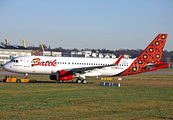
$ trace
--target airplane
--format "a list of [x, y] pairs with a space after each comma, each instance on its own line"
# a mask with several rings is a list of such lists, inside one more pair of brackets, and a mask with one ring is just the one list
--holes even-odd
[[71, 80], [76, 77], [77, 78], [76, 82], [78, 83], [82, 83], [86, 84], [87, 82], [86, 77], [91, 76], [101, 77], [102, 76], [107, 76], [111, 77], [118, 76], [123, 76], [136, 74], [146, 72], [152, 71], [163, 68], [169, 67], [169, 64], [160, 61], [161, 59], [165, 44], [167, 37], [168, 34], [158, 34], [158, 35], [148, 46], [137, 58], [131, 59], [125, 59], [123, 58], [123, 54], [117, 59], [95, 58], [89, 58], [69, 57], [65, 57], [43, 56], [23, 56], [14, 58], [10, 61], [3, 65], [3, 70], [19, 73], [24, 73], [25, 77], [27, 77], [29, 73], [30, 74], [47, 74], [51, 80], [56, 80], [62, 82], [69, 80]]

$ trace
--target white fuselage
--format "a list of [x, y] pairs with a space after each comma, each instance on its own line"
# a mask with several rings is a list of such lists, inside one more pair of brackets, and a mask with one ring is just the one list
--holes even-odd
[[[91, 67], [91, 68], [95, 66], [96, 68], [88, 70], [85, 71], [85, 76], [115, 76], [121, 73], [127, 69], [131, 64], [134, 60], [135, 59], [121, 59], [118, 65], [111, 66], [107, 66], [105, 65], [111, 65], [118, 59], [114, 59], [96, 58], [87, 58], [67, 57], [61, 57], [43, 56], [24, 56], [20, 57], [17, 57], [12, 60], [4, 65], [3, 68], [6, 70], [13, 72], [21, 73], [34, 74], [50, 74], [55, 73], [58, 71], [65, 70], [69, 71], [82, 68], [87, 68]], [[106, 67], [98, 68], [96, 67], [99, 66], [106, 66]]]

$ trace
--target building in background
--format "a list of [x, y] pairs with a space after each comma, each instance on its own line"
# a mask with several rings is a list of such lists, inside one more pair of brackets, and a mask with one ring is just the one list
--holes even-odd
[[[57, 50], [62, 52], [55, 52], [55, 50], [51, 51], [50, 47], [49, 46], [49, 51], [46, 51], [43, 49], [41, 51], [40, 47], [28, 47], [27, 49], [26, 44], [24, 48], [24, 46], [11, 45], [7, 44], [4, 44], [0, 45], [0, 46], [0, 65], [2, 65], [7, 62], [11, 60], [13, 57], [24, 56], [48, 56], [65, 57], [75, 57], [92, 58], [110, 58], [115, 59], [116, 57], [116, 55], [104, 52], [105, 53], [102, 53], [98, 51], [92, 52], [94, 51], [88, 50], [84, 51], [84, 50], [79, 51], [74, 49], [74, 51], [66, 50], [61, 48]], [[128, 58], [131, 56], [129, 55], [124, 55], [124, 58]], [[42, 44], [42, 48], [45, 48], [43, 46]], [[7, 42], [8, 44], [8, 41]]]
[[39, 51], [39, 56], [52, 56], [61, 57], [62, 56], [62, 52], [58, 52], [50, 51]]
[[32, 51], [31, 55], [34, 56], [39, 56], [39, 50], [32, 50]]
[[10, 45], [6, 46], [0, 45], [0, 65], [2, 65], [9, 61], [14, 57], [21, 56], [26, 56], [30, 55], [31, 57], [31, 54], [32, 50], [30, 50], [22, 46]]

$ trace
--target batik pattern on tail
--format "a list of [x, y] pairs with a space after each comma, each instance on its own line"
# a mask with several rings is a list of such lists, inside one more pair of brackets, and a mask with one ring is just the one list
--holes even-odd
[[135, 74], [145, 72], [151, 71], [161, 68], [159, 67], [163, 68], [163, 66], [160, 66], [152, 68], [148, 68], [147, 65], [148, 64], [158, 64], [162, 62], [160, 62], [162, 55], [162, 51], [163, 53], [165, 43], [167, 38], [167, 34], [159, 34], [149, 45], [133, 62], [126, 71], [125, 71], [121, 74], [120, 75], [120, 76], [127, 75]]

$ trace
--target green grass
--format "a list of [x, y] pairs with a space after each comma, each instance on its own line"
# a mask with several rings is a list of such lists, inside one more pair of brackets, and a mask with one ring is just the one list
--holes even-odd
[[0, 71], [4, 71], [3, 67], [1, 65], [0, 67]]
[[[93, 84], [62, 83], [55, 83], [54, 81], [50, 81], [47, 76], [29, 76], [30, 79], [35, 79], [43, 82], [37, 83], [23, 83], [19, 84], [15, 83], [0, 83], [0, 119], [10, 119], [14, 120], [23, 119], [53, 119], [82, 119], [86, 120], [95, 119], [100, 119], [104, 120], [111, 119], [173, 119], [173, 75], [145, 75], [140, 75], [125, 76], [126, 79], [121, 81], [107, 81], [110, 82], [121, 82], [121, 88], [113, 87], [99, 86], [101, 80], [93, 77], [87, 79]], [[165, 86], [157, 86], [157, 85], [164, 84], [165, 82]], [[139, 78], [144, 78], [148, 80], [142, 80]], [[151, 82], [149, 87], [147, 82]], [[24, 76], [15, 76], [21, 78]], [[51, 83], [44, 83], [48, 81]], [[4, 76], [0, 76], [2, 78]], [[161, 81], [164, 79], [165, 81]]]

